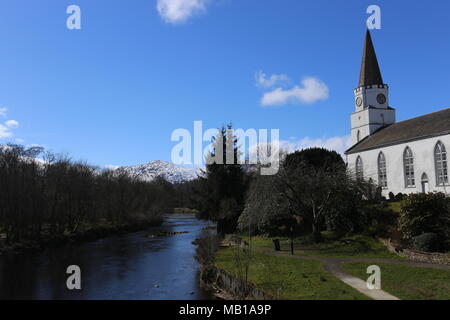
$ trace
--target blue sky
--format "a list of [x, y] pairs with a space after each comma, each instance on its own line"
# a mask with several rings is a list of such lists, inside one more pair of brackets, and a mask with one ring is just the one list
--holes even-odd
[[[450, 5], [448, 0], [425, 1], [301, 0], [69, 0], [1, 0], [0, 5], [0, 143], [20, 142], [26, 145], [38, 144], [55, 151], [68, 153], [76, 159], [82, 159], [98, 165], [132, 165], [159, 159], [169, 161], [175, 142], [170, 141], [171, 132], [180, 127], [193, 131], [193, 120], [202, 120], [204, 128], [214, 128], [230, 122], [237, 128], [279, 128], [281, 139], [302, 146], [313, 144], [342, 147], [350, 132], [350, 114], [353, 110], [353, 92], [358, 80], [368, 5], [380, 5], [382, 16], [382, 29], [371, 31], [384, 80], [390, 87], [390, 104], [397, 109], [398, 121], [450, 107], [450, 48], [448, 16]], [[66, 7], [76, 3], [81, 9], [81, 30], [68, 30]], [[283, 95], [265, 95], [278, 89]]]

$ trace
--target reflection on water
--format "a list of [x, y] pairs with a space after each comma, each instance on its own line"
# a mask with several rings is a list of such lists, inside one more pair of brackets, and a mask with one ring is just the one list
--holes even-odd
[[[191, 242], [198, 237], [207, 223], [185, 215], [171, 215], [160, 227], [156, 227], [140, 232], [102, 239], [94, 242], [72, 245], [46, 250], [40, 253], [0, 256], [0, 299], [210, 299], [209, 295], [200, 290], [198, 284], [198, 265], [194, 257], [196, 248]], [[67, 274], [65, 269], [70, 265], [77, 265], [81, 267], [82, 290], [69, 291], [66, 287]], [[187, 233], [158, 238], [149, 238], [145, 236], [162, 231], [175, 232], [189, 231]]]

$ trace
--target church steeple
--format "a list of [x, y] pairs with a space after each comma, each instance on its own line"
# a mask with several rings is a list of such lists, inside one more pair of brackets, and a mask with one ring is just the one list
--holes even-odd
[[369, 30], [367, 29], [362, 60], [360, 78], [358, 87], [354, 90], [355, 100], [355, 112], [351, 115], [352, 131], [352, 142], [355, 144], [369, 136], [381, 128], [396, 122], [395, 110], [389, 104], [389, 89], [388, 85], [383, 83], [383, 81], [377, 59]]
[[359, 83], [358, 87], [363, 87], [373, 85], [382, 85], [383, 83], [382, 77], [378, 63], [370, 32], [371, 31], [367, 30], [366, 35], [364, 47]]

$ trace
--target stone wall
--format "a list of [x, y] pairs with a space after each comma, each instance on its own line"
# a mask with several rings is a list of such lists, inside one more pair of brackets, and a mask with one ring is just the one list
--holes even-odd
[[450, 265], [450, 254], [440, 253], [430, 253], [417, 251], [409, 249], [404, 249], [398, 252], [399, 256], [401, 256], [413, 261], [420, 262], [439, 264]]
[[240, 300], [273, 300], [273, 297], [262, 291], [255, 286], [240, 279], [215, 266], [208, 266], [203, 269], [201, 273], [201, 284], [203, 288], [215, 292], [220, 297], [226, 297], [227, 299]]
[[389, 240], [387, 239], [378, 239], [387, 246], [388, 250], [397, 254], [400, 256], [412, 261], [419, 262], [439, 264], [450, 265], [450, 254], [446, 253], [432, 253], [417, 251], [416, 250], [400, 248]]

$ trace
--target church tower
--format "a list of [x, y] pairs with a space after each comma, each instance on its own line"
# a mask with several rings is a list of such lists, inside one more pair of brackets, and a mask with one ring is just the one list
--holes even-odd
[[352, 136], [352, 146], [369, 136], [382, 127], [395, 123], [396, 119], [395, 110], [389, 106], [388, 85], [383, 83], [382, 77], [369, 30], [367, 29], [365, 41], [359, 82], [358, 87], [354, 90], [355, 100], [355, 112], [351, 114]]

